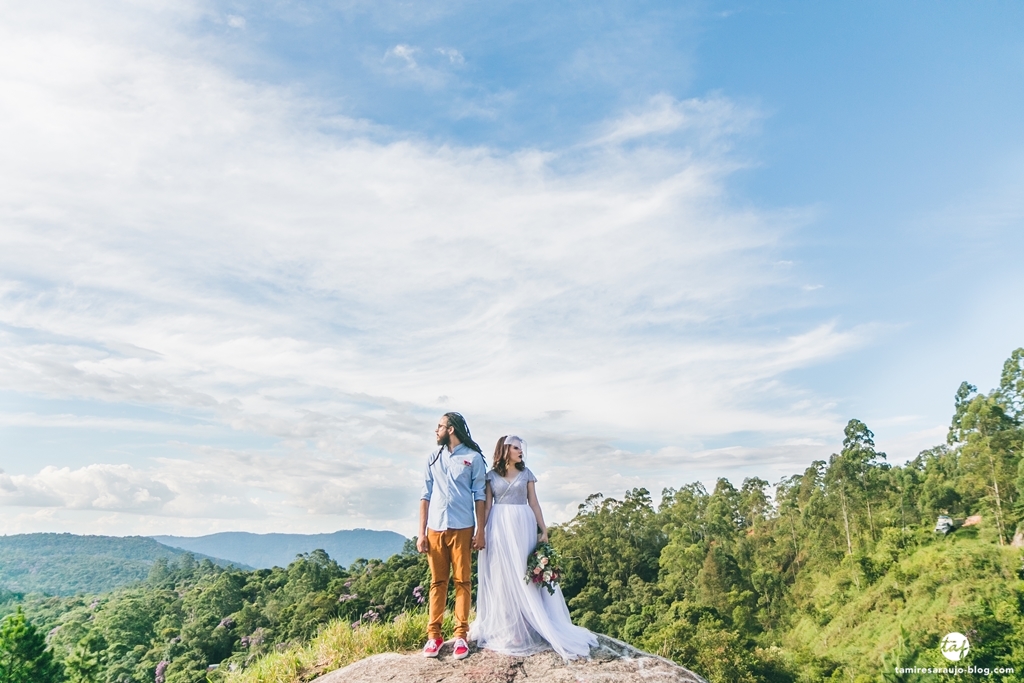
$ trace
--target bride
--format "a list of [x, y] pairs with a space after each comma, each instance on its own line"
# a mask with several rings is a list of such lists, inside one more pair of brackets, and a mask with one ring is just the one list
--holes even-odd
[[596, 637], [588, 630], [573, 625], [560, 587], [552, 595], [545, 589], [524, 579], [528, 557], [539, 541], [548, 542], [548, 533], [535, 490], [536, 477], [523, 463], [525, 444], [518, 436], [505, 436], [497, 441], [492, 468], [486, 475], [486, 548], [479, 552], [477, 617], [470, 627], [469, 640], [477, 640], [477, 646], [509, 655], [524, 656], [551, 648], [565, 659], [588, 656], [591, 646], [597, 646]]

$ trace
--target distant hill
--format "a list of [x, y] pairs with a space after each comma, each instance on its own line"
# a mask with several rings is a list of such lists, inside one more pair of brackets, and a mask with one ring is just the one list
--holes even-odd
[[285, 567], [299, 554], [321, 549], [345, 568], [357, 559], [387, 559], [392, 555], [401, 552], [406, 539], [396, 532], [362, 529], [337, 531], [333, 533], [308, 535], [275, 533], [257, 534], [242, 532], [224, 532], [200, 537], [154, 536], [155, 540], [166, 545], [194, 552], [217, 556], [258, 568]]
[[[53, 595], [74, 595], [80, 593], [100, 593], [146, 579], [152, 564], [161, 557], [172, 563], [189, 552], [176, 548], [167, 546], [147, 537], [78, 536], [73, 534], [35, 533], [0, 537], [0, 589], [18, 593], [43, 593]], [[205, 555], [197, 556], [197, 560], [208, 559], [225, 567], [232, 562]], [[242, 563], [233, 562], [237, 567]]]

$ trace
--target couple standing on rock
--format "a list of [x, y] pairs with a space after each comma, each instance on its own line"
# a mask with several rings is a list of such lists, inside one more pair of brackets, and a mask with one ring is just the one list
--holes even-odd
[[[592, 632], [573, 625], [560, 587], [552, 593], [525, 580], [527, 560], [539, 541], [547, 542], [547, 530], [535, 490], [536, 476], [524, 465], [525, 444], [519, 436], [503, 436], [496, 444], [492, 469], [488, 471], [480, 448], [472, 439], [464, 417], [455, 412], [442, 415], [436, 430], [438, 450], [428, 456], [420, 505], [419, 552], [426, 553], [431, 572], [428, 633], [423, 655], [436, 658], [443, 643], [441, 628], [446, 605], [450, 574], [455, 576], [455, 609], [454, 658], [461, 659], [469, 655], [468, 640], [475, 640], [478, 646], [504, 654], [524, 656], [552, 648], [565, 659], [589, 655], [590, 647], [598, 643]], [[471, 550], [479, 550], [477, 619], [469, 625], [471, 602]]]

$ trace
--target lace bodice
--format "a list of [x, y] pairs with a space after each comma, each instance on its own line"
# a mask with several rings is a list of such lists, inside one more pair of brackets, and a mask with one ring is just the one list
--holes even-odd
[[527, 504], [527, 482], [538, 481], [530, 470], [527, 468], [520, 472], [511, 484], [492, 469], [486, 475], [487, 481], [491, 487], [494, 504], [512, 504], [523, 505]]

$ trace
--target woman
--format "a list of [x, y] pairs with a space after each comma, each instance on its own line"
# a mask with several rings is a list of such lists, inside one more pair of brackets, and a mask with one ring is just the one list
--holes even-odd
[[539, 541], [548, 541], [548, 532], [535, 490], [536, 477], [523, 463], [525, 444], [518, 436], [505, 436], [497, 441], [492, 470], [487, 473], [486, 494], [487, 523], [485, 536], [487, 546], [478, 555], [478, 578], [477, 619], [470, 625], [470, 640], [476, 640], [478, 646], [509, 655], [523, 656], [552, 648], [565, 659], [589, 656], [590, 646], [596, 646], [597, 639], [590, 631], [573, 625], [560, 587], [551, 596], [545, 588], [525, 581], [527, 559]]

